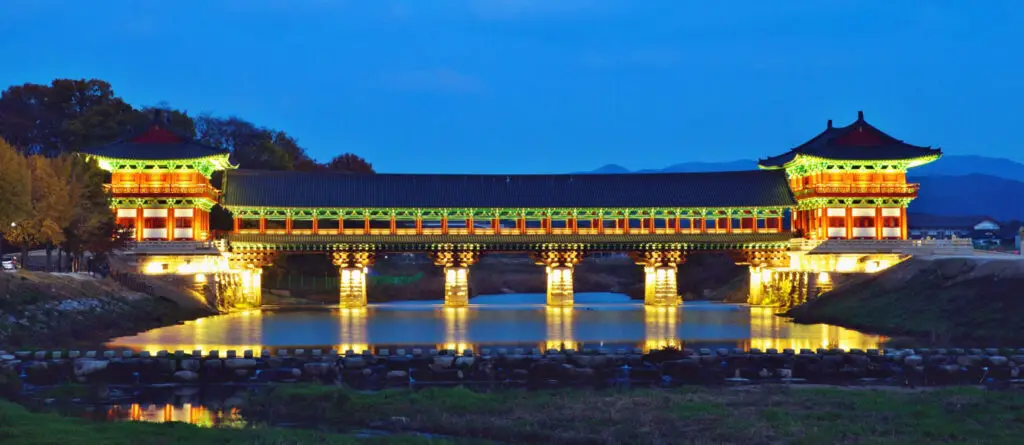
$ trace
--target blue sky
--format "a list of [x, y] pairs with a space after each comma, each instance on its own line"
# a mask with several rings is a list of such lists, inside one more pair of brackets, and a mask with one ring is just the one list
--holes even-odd
[[749, 159], [778, 154], [820, 132], [829, 118], [844, 126], [862, 109], [871, 123], [908, 142], [942, 147], [947, 154], [978, 154], [1024, 160], [1016, 133], [1024, 113], [1024, 1], [913, 1], [852, 1], [516, 0], [239, 0], [152, 2], [117, 0], [100, 1], [6, 1], [0, 12], [0, 54], [4, 55], [0, 86], [64, 77], [105, 79], [128, 101], [139, 106], [165, 102], [194, 114], [233, 115], [293, 134], [314, 157], [323, 160], [341, 152], [359, 153], [384, 172], [491, 173], [550, 173], [589, 170], [612, 162], [632, 169], [661, 167], [680, 162]]

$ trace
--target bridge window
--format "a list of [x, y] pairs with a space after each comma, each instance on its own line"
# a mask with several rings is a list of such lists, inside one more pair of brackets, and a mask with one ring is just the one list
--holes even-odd
[[888, 228], [899, 228], [900, 224], [899, 217], [883, 217], [883, 227]]
[[193, 217], [175, 217], [175, 228], [192, 228]]
[[644, 219], [630, 219], [626, 222], [628, 223], [628, 227], [632, 230], [636, 229], [637, 230], [641, 229], [645, 227], [646, 227]]
[[327, 232], [336, 232], [339, 227], [339, 218], [320, 218], [317, 222], [318, 227], [318, 231]]
[[308, 220], [303, 219], [301, 220], [292, 220], [292, 227], [293, 231], [296, 230], [312, 230], [313, 226], [313, 220]]
[[853, 227], [858, 228], [871, 228], [875, 227], [875, 217], [853, 217]]
[[829, 227], [845, 227], [845, 217], [828, 217], [828, 223]]
[[343, 229], [347, 230], [364, 229], [365, 227], [365, 219], [361, 217], [346, 217], [343, 221]]
[[503, 233], [504, 232], [511, 233], [515, 233], [518, 228], [518, 224], [516, 219], [499, 219], [499, 225]]
[[239, 230], [258, 230], [260, 226], [259, 219], [251, 218], [240, 218], [239, 221]]
[[266, 230], [271, 231], [275, 230], [279, 230], [283, 231], [286, 227], [286, 221], [282, 219], [267, 219], [265, 225]]

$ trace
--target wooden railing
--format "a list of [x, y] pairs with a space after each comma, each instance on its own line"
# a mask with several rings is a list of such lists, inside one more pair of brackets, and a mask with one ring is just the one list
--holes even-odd
[[226, 249], [226, 242], [221, 239], [216, 241], [136, 241], [129, 244], [129, 249], [134, 251], [155, 252], [181, 252], [211, 250], [222, 250]]
[[815, 185], [797, 191], [796, 195], [815, 194], [880, 194], [887, 195], [891, 194], [902, 195], [914, 194], [918, 192], [919, 188], [919, 184], [860, 184], [838, 185]]
[[966, 238], [956, 239], [929, 239], [907, 240], [878, 240], [870, 239], [864, 240], [860, 239], [846, 240], [820, 240], [794, 239], [790, 241], [791, 250], [798, 251], [810, 251], [818, 248], [843, 249], [859, 250], [876, 248], [889, 250], [896, 249], [905, 249], [909, 250], [920, 249], [962, 249], [966, 248], [973, 249], [973, 240]]
[[109, 191], [114, 194], [133, 194], [156, 195], [210, 195], [217, 196], [220, 192], [211, 186], [199, 184], [201, 185], [175, 186], [166, 186], [162, 185], [158, 186], [142, 185], [110, 185], [106, 186]]

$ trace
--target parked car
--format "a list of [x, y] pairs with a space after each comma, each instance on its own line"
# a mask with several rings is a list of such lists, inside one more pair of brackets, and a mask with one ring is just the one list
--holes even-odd
[[0, 260], [0, 269], [7, 271], [12, 271], [18, 269], [18, 263], [16, 257], [5, 257]]

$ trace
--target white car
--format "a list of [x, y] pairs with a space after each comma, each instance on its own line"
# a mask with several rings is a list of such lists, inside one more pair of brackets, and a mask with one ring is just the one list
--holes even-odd
[[7, 271], [12, 271], [17, 269], [17, 263], [15, 259], [10, 257], [6, 258], [0, 259], [0, 269]]

